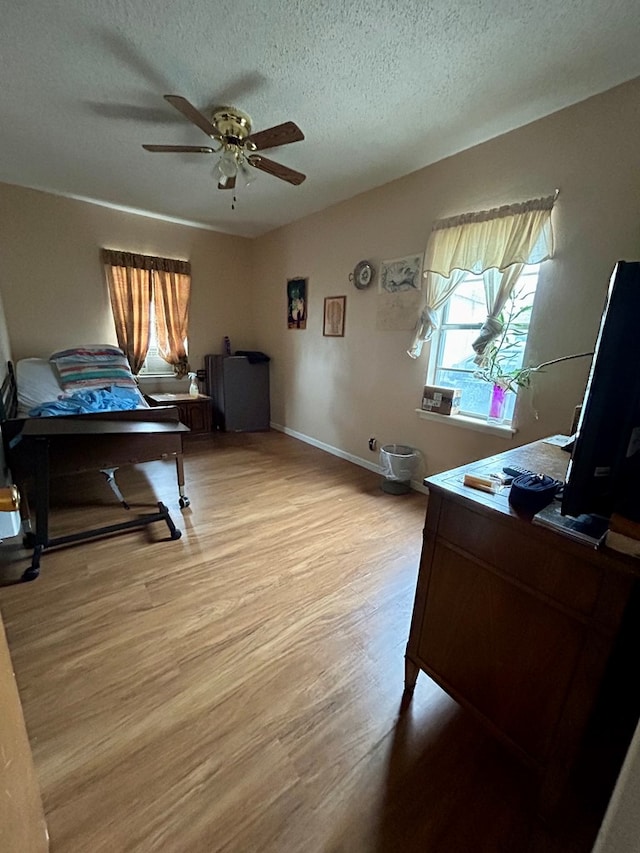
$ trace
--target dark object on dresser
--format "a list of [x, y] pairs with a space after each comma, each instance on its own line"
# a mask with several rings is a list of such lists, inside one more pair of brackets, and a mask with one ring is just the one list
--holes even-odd
[[214, 429], [233, 432], [267, 431], [270, 427], [269, 361], [255, 361], [253, 364], [247, 356], [206, 355], [204, 359], [207, 378], [206, 392], [212, 399]]
[[510, 504], [517, 510], [525, 514], [533, 515], [547, 506], [552, 502], [562, 485], [558, 480], [541, 474], [524, 474], [515, 478], [512, 483], [509, 498]]

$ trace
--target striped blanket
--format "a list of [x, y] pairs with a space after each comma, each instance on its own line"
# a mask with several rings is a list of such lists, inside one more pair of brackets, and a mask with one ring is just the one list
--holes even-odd
[[136, 388], [136, 383], [127, 360], [122, 350], [110, 345], [89, 345], [60, 351], [50, 356], [50, 361], [55, 367], [59, 376], [60, 383], [65, 391], [87, 388], [106, 388], [112, 386]]

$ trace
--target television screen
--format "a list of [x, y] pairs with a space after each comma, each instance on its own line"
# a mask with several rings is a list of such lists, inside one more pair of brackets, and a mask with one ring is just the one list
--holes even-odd
[[602, 316], [562, 499], [561, 514], [575, 517], [587, 513], [609, 516], [614, 510], [630, 518], [640, 518], [640, 262], [619, 261], [613, 271]]

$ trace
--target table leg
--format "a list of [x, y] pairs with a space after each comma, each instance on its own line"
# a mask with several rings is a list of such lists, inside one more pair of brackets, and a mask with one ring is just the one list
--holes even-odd
[[38, 437], [35, 443], [36, 465], [35, 487], [36, 497], [36, 544], [46, 547], [48, 540], [49, 487], [49, 442], [47, 438]]
[[105, 477], [107, 483], [125, 510], [129, 510], [130, 507], [121, 492], [115, 479], [115, 473], [118, 468], [105, 468], [100, 470]]
[[40, 570], [40, 561], [43, 549], [43, 545], [35, 544], [33, 552], [31, 566], [24, 571], [21, 578], [23, 582], [28, 582], [34, 580], [39, 576]]
[[407, 657], [405, 657], [405, 682], [404, 689], [407, 694], [412, 694], [414, 690], [419, 672], [419, 667], [411, 660]]
[[184, 509], [190, 505], [190, 499], [185, 494], [184, 486], [185, 482], [184, 471], [183, 454], [179, 452], [176, 456], [176, 465], [177, 479], [179, 490], [179, 506]]
[[170, 516], [168, 508], [161, 502], [158, 503], [159, 512], [169, 528], [170, 534], [170, 538], [173, 540], [179, 539], [183, 533], [180, 530], [176, 528]]
[[48, 531], [49, 489], [49, 440], [45, 437], [38, 437], [35, 442], [35, 483], [36, 505], [36, 522], [35, 541], [31, 565], [22, 575], [22, 580], [26, 582], [36, 579], [39, 575], [41, 555], [49, 540]]

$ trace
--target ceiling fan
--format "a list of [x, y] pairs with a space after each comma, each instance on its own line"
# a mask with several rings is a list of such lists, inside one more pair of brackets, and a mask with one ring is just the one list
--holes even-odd
[[152, 152], [195, 153], [220, 154], [217, 166], [219, 189], [234, 189], [238, 175], [248, 184], [253, 178], [249, 165], [294, 185], [300, 185], [305, 179], [305, 175], [254, 152], [303, 140], [304, 135], [294, 122], [290, 121], [253, 134], [251, 117], [235, 107], [221, 106], [215, 108], [210, 120], [193, 106], [186, 98], [176, 95], [164, 95], [166, 100], [219, 145], [218, 148], [199, 146], [163, 145], [143, 144], [143, 149]]

